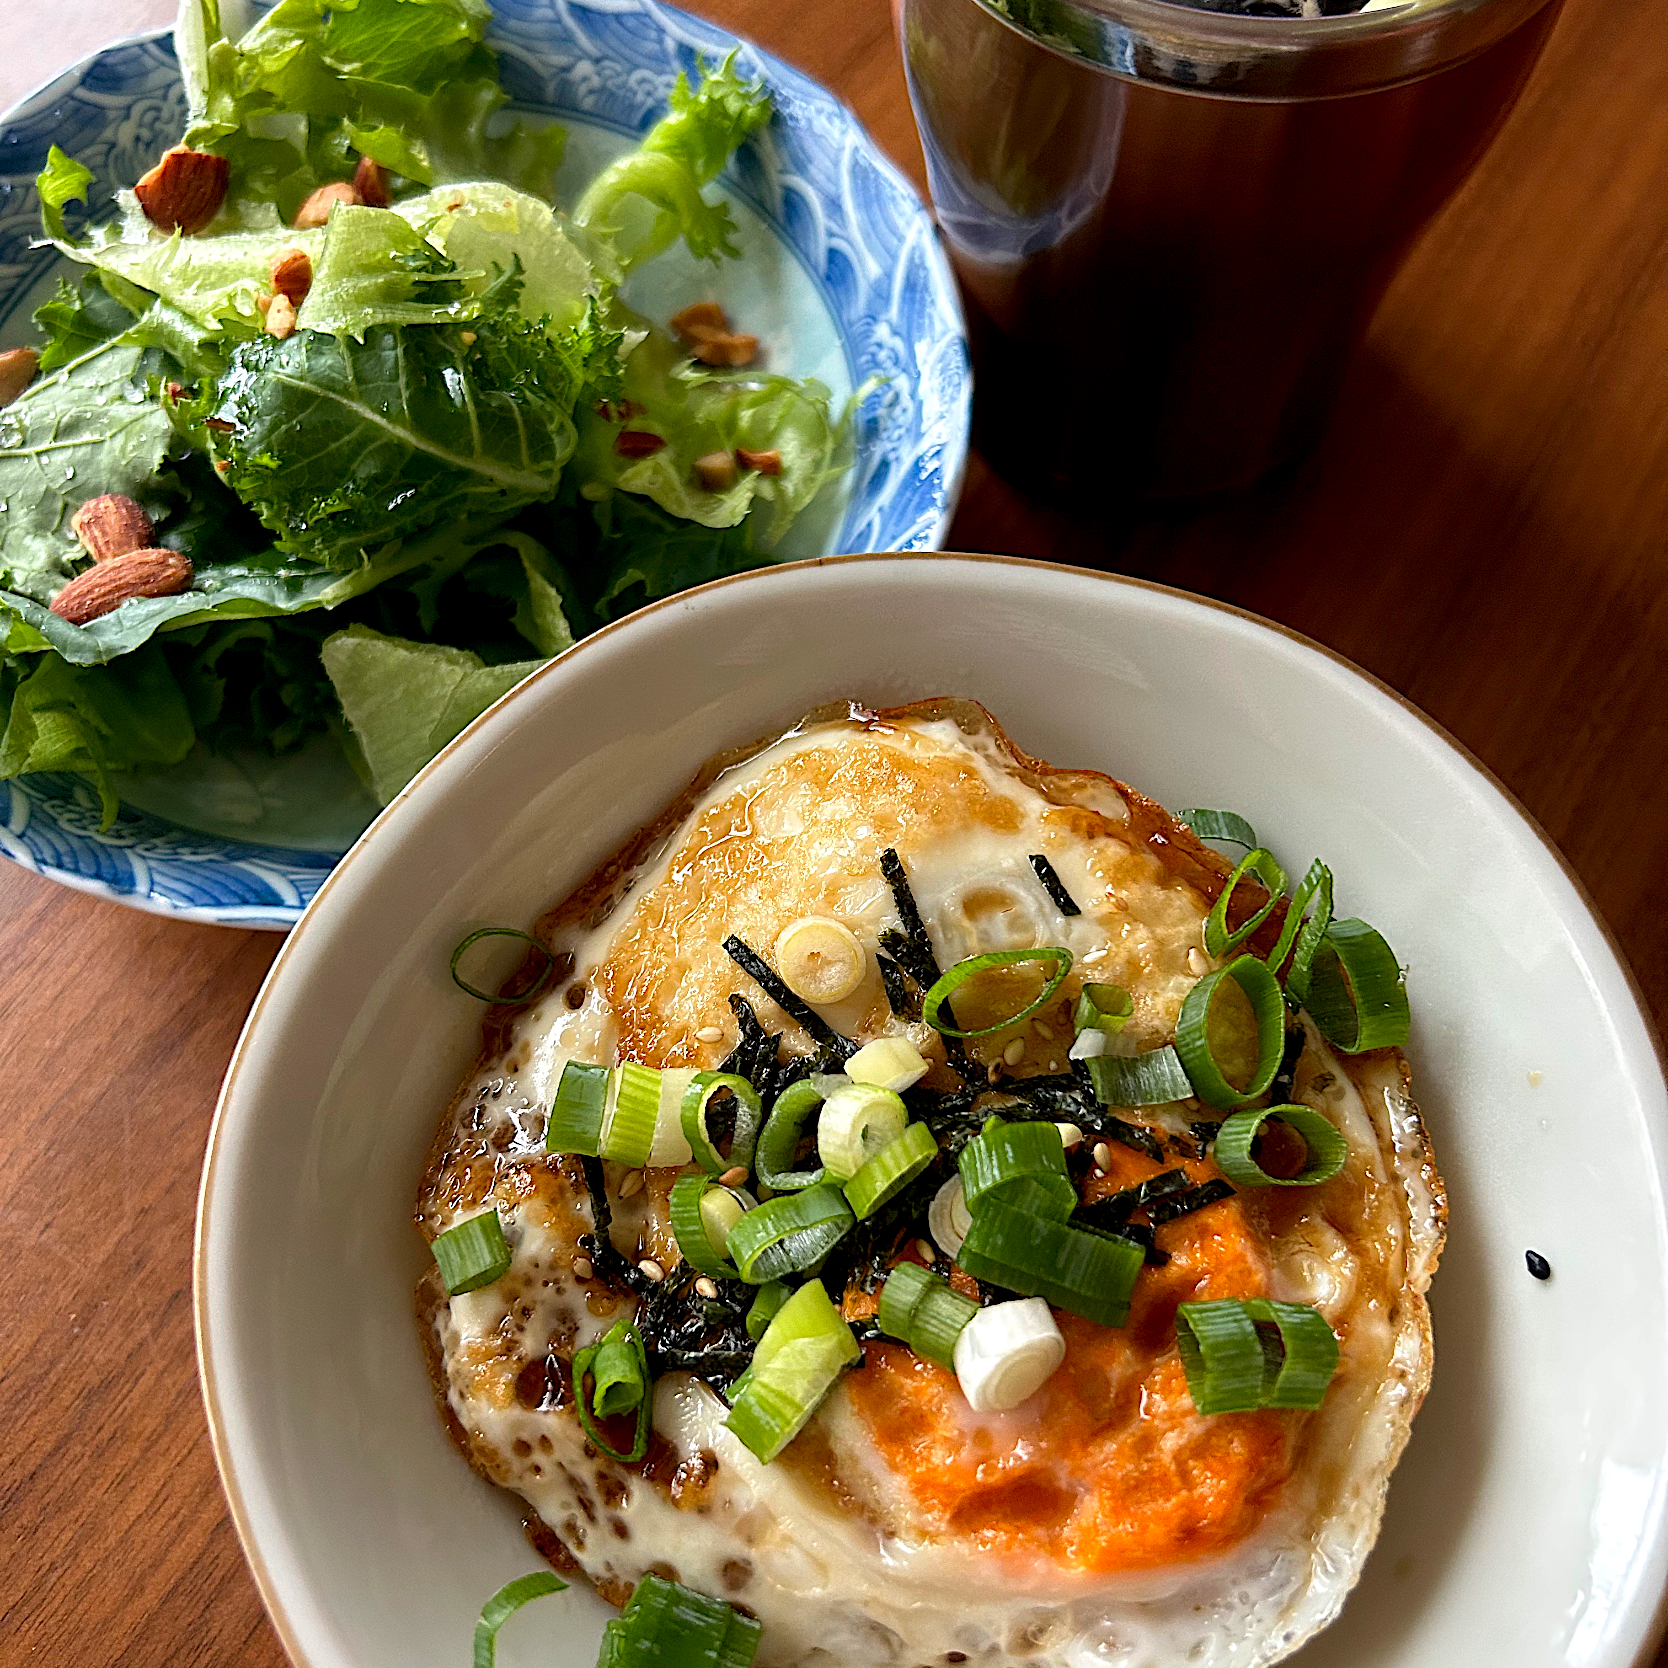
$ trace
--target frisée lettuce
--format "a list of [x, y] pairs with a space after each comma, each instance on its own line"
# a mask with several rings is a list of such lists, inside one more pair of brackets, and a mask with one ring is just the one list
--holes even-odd
[[[141, 186], [96, 225], [77, 227], [92, 174], [54, 147], [39, 183], [45, 237], [85, 271], [38, 310], [40, 376], [0, 414], [0, 775], [71, 769], [93, 777], [113, 817], [118, 772], [174, 766], [195, 746], [286, 749], [331, 732], [384, 803], [446, 741], [527, 672], [598, 624], [670, 591], [764, 562], [792, 522], [850, 463], [850, 412], [835, 414], [827, 388], [750, 365], [701, 365], [665, 321], [639, 316], [618, 294], [625, 275], [679, 242], [716, 269], [737, 253], [728, 207], [707, 195], [732, 153], [771, 119], [768, 95], [727, 61], [675, 82], [664, 117], [591, 183], [569, 217], [552, 201], [561, 130], [507, 116], [485, 0], [282, 0], [240, 33], [231, 0], [183, 0], [175, 37], [191, 110], [183, 146], [213, 158], [225, 191], [208, 223], [180, 231]], [[92, 562], [72, 526], [84, 503], [110, 493], [136, 499], [151, 519], [154, 543], [190, 558], [189, 587], [93, 610], [53, 605]]]

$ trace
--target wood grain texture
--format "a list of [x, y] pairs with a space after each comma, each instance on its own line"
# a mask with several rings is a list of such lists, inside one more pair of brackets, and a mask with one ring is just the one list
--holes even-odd
[[[1348, 655], [1423, 706], [1494, 769], [1562, 846], [1632, 958], [1660, 1024], [1668, 1015], [1668, 966], [1659, 955], [1668, 894], [1668, 225], [1668, 0], [1571, 0], [1527, 96], [1479, 172], [1425, 238], [1384, 304], [1322, 445], [1304, 464], [1246, 499], [1193, 513], [1075, 520], [1027, 500], [975, 464], [951, 543], [1115, 568], [1225, 598], [1293, 626]], [[264, 1617], [224, 1511], [195, 1388], [189, 1258], [198, 1166], [219, 1079], [276, 939], [155, 921], [0, 865], [0, 1026], [6, 1083], [0, 1129], [0, 1255], [6, 1262], [0, 1347], [0, 1663], [49, 1668], [187, 1668], [198, 1663], [278, 1668], [285, 1659]], [[884, 0], [706, 0], [705, 8], [835, 87], [918, 183], [920, 160]], [[170, 17], [172, 0], [56, 0], [0, 9], [0, 105], [107, 37]]]

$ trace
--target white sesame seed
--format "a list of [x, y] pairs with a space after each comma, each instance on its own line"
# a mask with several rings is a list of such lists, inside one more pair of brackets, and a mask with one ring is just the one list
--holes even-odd
[[1035, 1020], [1032, 1025], [1036, 1034], [1045, 1040], [1053, 1041], [1054, 1037], [1054, 1030], [1042, 1020]]
[[927, 1239], [921, 1238], [916, 1241], [915, 1248], [922, 1261], [930, 1267], [935, 1262], [937, 1255], [936, 1249]]
[[724, 1033], [720, 1027], [710, 1025], [700, 1028], [695, 1034], [697, 1041], [708, 1044], [722, 1041]]
[[745, 1167], [735, 1166], [721, 1173], [718, 1179], [720, 1184], [727, 1187], [738, 1187], [746, 1181], [748, 1173]]
[[1003, 1061], [1010, 1066], [1018, 1065], [1023, 1059], [1026, 1051], [1026, 1046], [1023, 1038], [1016, 1038], [1008, 1044], [1003, 1053]]
[[639, 1271], [649, 1280], [657, 1282], [663, 1280], [665, 1276], [665, 1272], [661, 1265], [652, 1259], [643, 1259], [638, 1265]]
[[582, 1256], [577, 1256], [573, 1259], [572, 1268], [575, 1277], [581, 1280], [589, 1280], [593, 1274], [593, 1266], [589, 1258]]
[[1112, 1161], [1111, 1149], [1108, 1143], [1101, 1141], [1095, 1145], [1092, 1155], [1096, 1166], [1103, 1172], [1110, 1169]]
[[695, 1282], [695, 1291], [704, 1298], [715, 1299], [718, 1295], [718, 1288], [715, 1282], [707, 1277], [703, 1276]]
[[1205, 956], [1201, 950], [1195, 947], [1190, 949], [1188, 955], [1189, 970], [1196, 976], [1202, 977], [1208, 970], [1208, 963]]
[[620, 1183], [619, 1190], [619, 1195], [621, 1199], [629, 1198], [636, 1194], [644, 1186], [644, 1177], [641, 1170], [634, 1170], [627, 1173]]

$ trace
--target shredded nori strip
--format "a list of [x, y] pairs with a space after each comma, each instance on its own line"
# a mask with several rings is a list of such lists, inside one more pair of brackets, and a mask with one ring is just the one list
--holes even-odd
[[616, 1290], [623, 1288], [641, 1296], [653, 1288], [654, 1283], [616, 1249], [608, 1234], [611, 1217], [601, 1159], [582, 1156], [580, 1160], [592, 1209], [594, 1230], [578, 1236], [577, 1245], [591, 1260], [595, 1277], [604, 1284]]
[[826, 1047], [838, 1050], [842, 1062], [856, 1052], [858, 1044], [840, 1036], [807, 1004], [790, 990], [763, 958], [733, 934], [724, 938], [722, 946], [734, 961], [787, 1013], [815, 1040]]
[[1286, 1032], [1282, 1060], [1269, 1087], [1269, 1105], [1289, 1104], [1292, 1100], [1297, 1067], [1307, 1041], [1306, 1029], [1300, 1024], [1292, 1027]]
[[1103, 1113], [1092, 1122], [1079, 1120], [1086, 1132], [1120, 1143], [1157, 1162], [1163, 1162], [1163, 1146], [1152, 1130]]
[[733, 1382], [750, 1363], [755, 1345], [746, 1332], [746, 1316], [756, 1289], [738, 1280], [715, 1281], [719, 1296], [707, 1299], [694, 1289], [699, 1275], [687, 1262], [676, 1266], [663, 1281], [652, 1282], [641, 1296], [635, 1322], [644, 1342], [651, 1376], [656, 1377], [673, 1370], [687, 1371], [720, 1389]]
[[1120, 1236], [1142, 1246], [1144, 1251], [1144, 1261], [1148, 1266], [1161, 1267], [1167, 1264], [1170, 1259], [1169, 1254], [1158, 1248], [1154, 1242], [1154, 1230], [1150, 1224], [1128, 1223], [1117, 1231]]
[[896, 960], [882, 951], [877, 951], [876, 958], [889, 1007], [896, 1018], [908, 1021], [918, 1021], [921, 1017], [921, 1004], [919, 999], [911, 994], [905, 973]]
[[1180, 1217], [1232, 1196], [1235, 1190], [1225, 1181], [1213, 1178], [1183, 1192], [1172, 1194], [1151, 1204], [1148, 1208], [1149, 1220], [1156, 1228]]
[[1135, 1212], [1158, 1200], [1186, 1190], [1191, 1185], [1187, 1173], [1178, 1167], [1161, 1173], [1082, 1208], [1080, 1214], [1094, 1225], [1115, 1233], [1121, 1232]]
[[[903, 964], [924, 988], [928, 988], [942, 976], [942, 969], [938, 963], [912, 891], [906, 872], [895, 848], [888, 847], [881, 853], [880, 864], [882, 873], [892, 893], [914, 965]], [[930, 973], [930, 977], [922, 979], [922, 973]]]
[[1081, 909], [1072, 898], [1061, 879], [1048, 858], [1041, 854], [1031, 854], [1029, 861], [1039, 881], [1064, 916], [1077, 916], [1081, 914]]
[[[879, 936], [880, 950], [925, 994], [943, 976], [902, 863], [894, 847], [881, 853], [881, 868], [904, 929], [884, 929]], [[984, 1086], [986, 1075], [968, 1054], [963, 1038], [942, 1035], [947, 1061], [966, 1083]], [[914, 1011], [899, 1017], [920, 1018], [920, 1005], [903, 992], [904, 999], [910, 1001]], [[941, 1010], [953, 1026], [957, 1024], [951, 1004], [946, 1000]], [[900, 1011], [889, 984], [886, 993], [895, 1013]], [[883, 965], [883, 983], [887, 976]]]
[[763, 1095], [775, 1071], [779, 1034], [767, 1033], [748, 1002], [737, 993], [727, 999], [738, 1023], [738, 1040], [734, 1049], [719, 1065], [718, 1070], [744, 1078]]
[[1208, 1156], [1209, 1148], [1214, 1142], [1221, 1127], [1220, 1121], [1198, 1120], [1189, 1124], [1190, 1133], [1197, 1144], [1197, 1157], [1202, 1160]]

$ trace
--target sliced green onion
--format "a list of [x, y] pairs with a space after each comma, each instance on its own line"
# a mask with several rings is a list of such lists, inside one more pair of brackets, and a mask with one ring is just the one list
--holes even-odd
[[940, 1250], [952, 1257], [959, 1251], [971, 1218], [965, 1199], [965, 1193], [958, 1169], [957, 1173], [949, 1177], [939, 1188], [929, 1206], [928, 1215], [929, 1234]]
[[601, 1418], [613, 1418], [637, 1409], [646, 1396], [649, 1386], [643, 1345], [633, 1329], [618, 1322], [598, 1346], [591, 1367], [594, 1386], [592, 1400], [594, 1413]]
[[[1246, 942], [1273, 913], [1286, 888], [1288, 876], [1270, 851], [1257, 847], [1246, 854], [1234, 870], [1208, 915], [1204, 927], [1205, 947], [1214, 956], [1224, 956]], [[1238, 927], [1230, 930], [1227, 919], [1230, 903], [1239, 884], [1248, 875], [1253, 876], [1264, 885], [1267, 893], [1267, 903]]]
[[1240, 1299], [1180, 1304], [1176, 1313], [1177, 1342], [1190, 1394], [1198, 1412], [1206, 1415], [1257, 1410], [1261, 1405], [1265, 1368], [1264, 1350], [1255, 1326]]
[[956, 1291], [935, 1275], [931, 1286], [922, 1296], [911, 1318], [908, 1342], [914, 1354], [952, 1372], [956, 1346], [965, 1327], [981, 1311], [978, 1303]]
[[[1185, 1000], [1177, 1022], [1176, 1049], [1198, 1098], [1219, 1109], [1229, 1110], [1243, 1106], [1267, 1090], [1279, 1066], [1283, 1051], [1285, 1008], [1279, 984], [1265, 963], [1247, 954], [1198, 981]], [[1258, 1062], [1249, 1081], [1241, 1091], [1230, 1084], [1215, 1061], [1209, 1036], [1209, 1013], [1214, 997], [1226, 979], [1237, 984], [1249, 1003], [1257, 1032]]]
[[819, 1116], [817, 1134], [818, 1153], [830, 1177], [840, 1181], [850, 1180], [875, 1155], [902, 1135], [909, 1115], [898, 1093], [869, 1085], [845, 1083], [829, 1092]]
[[[695, 1162], [714, 1176], [734, 1167], [751, 1170], [762, 1112], [762, 1100], [748, 1080], [734, 1074], [703, 1070], [695, 1075], [684, 1096], [680, 1112], [683, 1134], [690, 1145]], [[707, 1128], [707, 1113], [711, 1100], [722, 1090], [728, 1090], [738, 1101], [730, 1157], [721, 1155]]]
[[[988, 1035], [1019, 1023], [1042, 1008], [1051, 1000], [1070, 971], [1073, 959], [1070, 950], [1057, 946], [1033, 949], [994, 951], [968, 958], [949, 969], [932, 985], [923, 998], [922, 1018], [942, 1034], [958, 1038], [967, 1038]], [[969, 1030], [959, 1029], [939, 1017], [941, 1009], [960, 987], [990, 968], [1027, 962], [1053, 963], [1056, 968], [1039, 996], [1017, 1013], [990, 1026]]]
[[598, 1668], [750, 1668], [758, 1645], [762, 1624], [718, 1600], [653, 1574], [642, 1577], [621, 1615], [606, 1623]]
[[[1262, 1396], [1263, 1407], [1318, 1409], [1339, 1362], [1338, 1338], [1322, 1314], [1311, 1306], [1259, 1299], [1245, 1302], [1247, 1314], [1264, 1335], [1266, 1372]], [[1273, 1326], [1278, 1334], [1278, 1349], [1269, 1349], [1266, 1328]]]
[[[600, 1452], [619, 1463], [635, 1463], [643, 1458], [647, 1450], [652, 1400], [646, 1355], [641, 1337], [632, 1321], [620, 1321], [598, 1342], [576, 1352], [571, 1363], [576, 1409], [583, 1433]], [[600, 1431], [596, 1420], [609, 1414], [595, 1403], [604, 1391], [603, 1373], [607, 1373], [609, 1387], [628, 1382], [630, 1374], [623, 1364], [628, 1356], [634, 1361], [635, 1376], [643, 1387], [636, 1404], [638, 1415], [634, 1440], [630, 1450], [617, 1451]], [[587, 1388], [586, 1378], [594, 1380], [591, 1388]]]
[[668, 1068], [659, 1072], [659, 1098], [652, 1144], [647, 1163], [655, 1167], [683, 1167], [692, 1161], [692, 1150], [682, 1131], [681, 1116], [682, 1100], [696, 1074], [695, 1068]]
[[1338, 1340], [1323, 1316], [1312, 1307], [1259, 1299], [1180, 1304], [1177, 1311], [1177, 1341], [1192, 1399], [1200, 1414], [1252, 1411], [1264, 1407], [1318, 1408], [1339, 1363]]
[[736, 1269], [726, 1258], [727, 1243], [715, 1243], [704, 1204], [711, 1189], [730, 1197], [728, 1190], [717, 1188], [710, 1177], [700, 1174], [681, 1176], [673, 1186], [669, 1201], [669, 1213], [674, 1235], [684, 1259], [701, 1273], [715, 1279], [737, 1279]]
[[771, 1281], [760, 1287], [755, 1296], [747, 1314], [745, 1324], [749, 1338], [756, 1342], [762, 1337], [770, 1322], [791, 1294], [790, 1288], [780, 1281]]
[[546, 1127], [545, 1147], [548, 1152], [599, 1156], [601, 1134], [610, 1086], [610, 1068], [570, 1060], [564, 1067]]
[[858, 1220], [863, 1220], [894, 1197], [932, 1163], [938, 1152], [938, 1144], [930, 1129], [923, 1123], [916, 1122], [907, 1126], [903, 1133], [866, 1162], [844, 1186], [847, 1199]]
[[[470, 933], [453, 950], [450, 960], [450, 974], [455, 984], [468, 995], [486, 1003], [505, 1006], [520, 1006], [534, 1001], [544, 990], [556, 965], [556, 957], [548, 948], [533, 936], [521, 930], [507, 927], [485, 927]], [[459, 963], [467, 951], [477, 942], [488, 937], [507, 937], [521, 940], [533, 946], [544, 958], [544, 964], [534, 984], [525, 992], [511, 997], [482, 990], [467, 982], [459, 973]]]
[[1039, 1213], [1063, 1220], [1078, 1206], [1077, 1191], [1066, 1172], [1062, 1137], [1057, 1125], [1044, 1121], [1007, 1122], [991, 1119], [982, 1133], [964, 1146], [957, 1158], [966, 1209], [976, 1215], [986, 1202], [1000, 1199], [1009, 1203], [1018, 1184], [1031, 1181], [1038, 1191], [1034, 1204], [1040, 1207]]
[[485, 1603], [475, 1628], [473, 1644], [473, 1668], [495, 1668], [496, 1638], [506, 1620], [535, 1598], [566, 1590], [567, 1584], [549, 1570], [542, 1570], [518, 1578], [505, 1585]]
[[822, 1258], [855, 1223], [855, 1217], [838, 1185], [824, 1183], [780, 1196], [745, 1213], [730, 1232], [728, 1250], [742, 1279], [759, 1285], [785, 1274], [808, 1269]]
[[935, 1281], [942, 1282], [931, 1270], [912, 1262], [900, 1262], [890, 1270], [880, 1290], [876, 1320], [880, 1330], [887, 1335], [906, 1343], [909, 1339], [911, 1319], [922, 1297]]
[[791, 1085], [779, 1095], [758, 1140], [756, 1163], [758, 1181], [777, 1192], [796, 1191], [823, 1181], [826, 1173], [823, 1166], [801, 1170], [791, 1169], [805, 1121], [823, 1102], [823, 1094], [812, 1082], [803, 1080]]
[[1255, 831], [1246, 819], [1231, 811], [1198, 808], [1180, 811], [1178, 816], [1200, 839], [1221, 841], [1239, 845], [1249, 850], [1257, 847], [1259, 843]]
[[1145, 1259], [1145, 1249], [1135, 1242], [1089, 1228], [1028, 1214], [999, 1201], [985, 1201], [975, 1213], [957, 1262], [968, 1273], [1026, 1296], [1042, 1296], [1052, 1304], [1106, 1326], [1121, 1326], [1128, 1317], [1129, 1298]]
[[[1347, 1160], [1349, 1146], [1337, 1128], [1320, 1112], [1300, 1104], [1284, 1104], [1261, 1109], [1247, 1109], [1234, 1113], [1223, 1122], [1216, 1136], [1215, 1161], [1225, 1176], [1239, 1186], [1309, 1186], [1325, 1182], [1339, 1173]], [[1280, 1177], [1265, 1171], [1252, 1156], [1253, 1145], [1266, 1120], [1276, 1118], [1300, 1136], [1307, 1150], [1306, 1165], [1293, 1177]]]
[[963, 1329], [980, 1310], [980, 1304], [954, 1291], [942, 1277], [916, 1264], [904, 1262], [892, 1267], [881, 1290], [876, 1320], [882, 1332], [907, 1344], [916, 1355], [952, 1371], [955, 1347]]
[[[811, 1280], [796, 1290], [779, 1309], [757, 1344], [748, 1385], [735, 1400], [725, 1424], [761, 1460], [768, 1463], [786, 1446], [810, 1418], [844, 1368], [858, 1360], [861, 1352], [851, 1331], [819, 1280]], [[797, 1203], [807, 1196], [802, 1193], [785, 1202]]]
[[1288, 906], [1281, 934], [1266, 963], [1276, 975], [1280, 975], [1289, 954], [1291, 959], [1284, 981], [1289, 1001], [1300, 1005], [1307, 996], [1314, 957], [1331, 922], [1333, 905], [1331, 871], [1317, 859], [1311, 866]]
[[455, 1296], [478, 1289], [499, 1279], [510, 1268], [511, 1258], [497, 1211], [493, 1208], [460, 1223], [436, 1237], [430, 1248], [448, 1294]]
[[1107, 983], [1086, 982], [1082, 987], [1074, 1012], [1074, 1028], [1078, 1034], [1091, 1029], [1113, 1034], [1121, 1031], [1133, 1012], [1133, 1001], [1128, 991], [1118, 985]]
[[653, 1146], [659, 1109], [661, 1085], [659, 1071], [633, 1062], [625, 1062], [614, 1068], [615, 1081], [599, 1140], [599, 1156], [635, 1168], [646, 1164]]
[[928, 1073], [930, 1067], [917, 1048], [906, 1037], [880, 1037], [860, 1048], [845, 1062], [844, 1071], [851, 1081], [900, 1092], [912, 1086]]
[[1306, 1004], [1319, 1029], [1340, 1051], [1352, 1054], [1375, 1048], [1399, 1046], [1407, 1041], [1410, 1028], [1410, 1012], [1401, 969], [1384, 937], [1362, 920], [1351, 918], [1332, 922], [1323, 939], [1313, 967]]
[[1097, 1100], [1108, 1106], [1139, 1107], [1164, 1104], [1194, 1097], [1194, 1087], [1174, 1046], [1166, 1046], [1133, 1056], [1099, 1055], [1085, 1061]]
[[1064, 1338], [1046, 1301], [1036, 1297], [994, 1303], [976, 1310], [958, 1336], [954, 1349], [954, 1369], [968, 1405], [977, 1413], [1013, 1410], [1034, 1395], [1062, 1364], [1066, 1351]]

